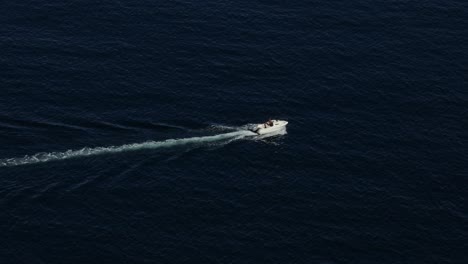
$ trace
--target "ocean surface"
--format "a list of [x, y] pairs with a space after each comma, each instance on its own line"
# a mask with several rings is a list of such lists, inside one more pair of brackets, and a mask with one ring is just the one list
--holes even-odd
[[[468, 1], [450, 0], [265, 1], [202, 1], [186, 0], [164, 1], [137, 0], [59, 1], [26, 0], [1, 2], [0, 16], [0, 263], [324, 263], [468, 263]], [[256, 136], [246, 128], [270, 118], [288, 120], [287, 129], [267, 137]]]

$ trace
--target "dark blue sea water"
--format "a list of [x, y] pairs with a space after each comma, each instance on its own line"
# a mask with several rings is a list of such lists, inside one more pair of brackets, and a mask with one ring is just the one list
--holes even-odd
[[[107, 0], [91, 1], [25, 0], [0, 3], [0, 263], [397, 263], [468, 263], [468, 2], [459, 0], [317, 1], [193, 1]], [[262, 122], [271, 117], [290, 121], [286, 132], [262, 139], [244, 130], [250, 124]]]

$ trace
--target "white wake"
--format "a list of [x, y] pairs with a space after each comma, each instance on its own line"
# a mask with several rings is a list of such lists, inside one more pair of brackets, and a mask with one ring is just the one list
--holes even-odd
[[141, 143], [129, 144], [118, 146], [101, 147], [91, 148], [85, 148], [78, 150], [70, 150], [62, 152], [39, 153], [34, 155], [18, 158], [0, 159], [0, 167], [24, 165], [59, 160], [63, 160], [78, 157], [82, 157], [123, 152], [150, 149], [168, 148], [178, 146], [194, 144], [194, 145], [199, 146], [209, 143], [237, 140], [249, 136], [257, 135], [250, 131], [242, 130], [244, 131], [238, 131], [211, 136], [198, 137], [175, 139], [170, 139], [162, 141], [149, 141]]

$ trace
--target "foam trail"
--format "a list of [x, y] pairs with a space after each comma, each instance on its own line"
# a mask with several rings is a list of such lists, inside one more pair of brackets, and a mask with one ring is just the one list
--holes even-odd
[[30, 156], [26, 156], [22, 158], [13, 158], [0, 160], [0, 167], [24, 165], [59, 160], [63, 160], [77, 157], [81, 157], [122, 152], [149, 149], [167, 148], [177, 146], [192, 144], [200, 145], [225, 140], [230, 140], [230, 141], [243, 138], [247, 136], [257, 135], [250, 131], [245, 131], [245, 130], [211, 136], [176, 139], [170, 139], [163, 141], [149, 141], [142, 143], [129, 144], [117, 146], [89, 148], [85, 148], [78, 150], [70, 150], [63, 152], [40, 153]]

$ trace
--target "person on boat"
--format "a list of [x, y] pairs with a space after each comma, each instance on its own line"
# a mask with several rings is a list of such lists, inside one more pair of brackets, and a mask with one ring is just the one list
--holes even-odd
[[270, 118], [268, 121], [263, 124], [264, 129], [265, 128], [273, 126], [273, 122]]

